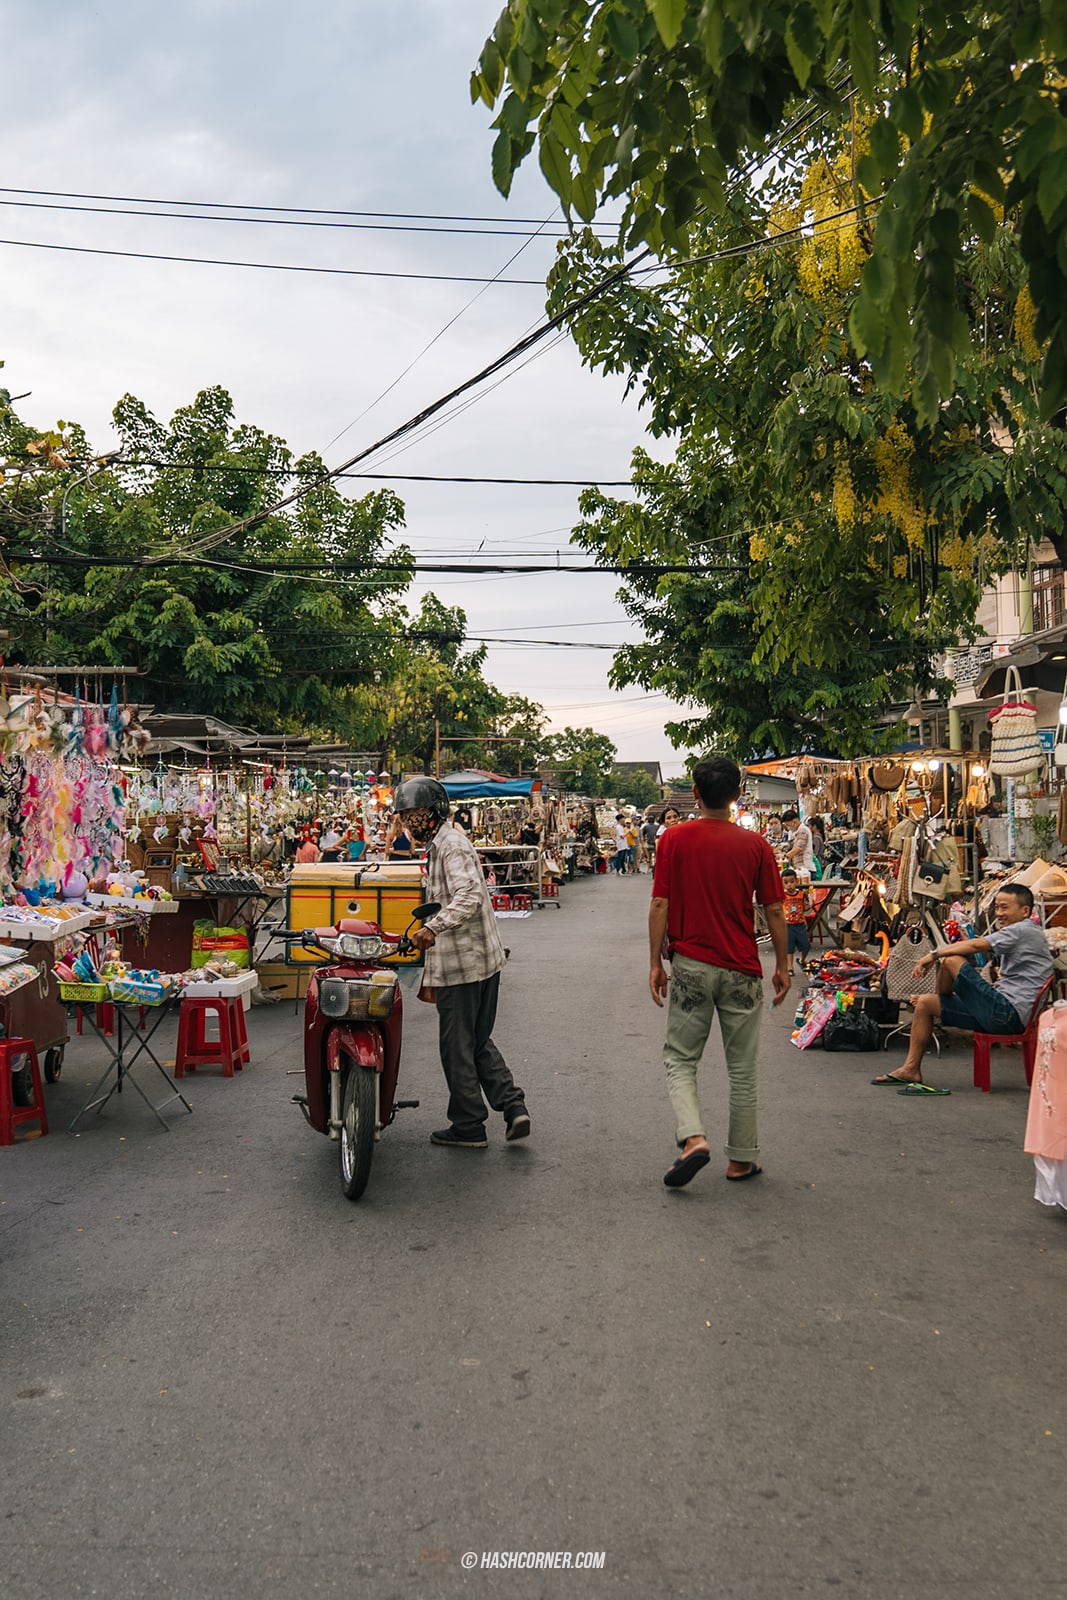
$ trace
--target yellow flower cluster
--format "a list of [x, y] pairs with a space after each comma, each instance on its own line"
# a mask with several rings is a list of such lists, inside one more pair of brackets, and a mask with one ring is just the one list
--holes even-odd
[[957, 533], [942, 541], [940, 548], [940, 564], [947, 569], [964, 572], [972, 570], [974, 565], [974, 552], [970, 543]]
[[832, 165], [822, 156], [808, 168], [802, 183], [798, 210], [811, 226], [811, 232], [804, 238], [798, 253], [797, 272], [800, 289], [812, 298], [837, 299], [841, 292], [856, 287], [867, 255], [855, 215], [842, 216], [852, 203], [853, 181], [850, 154], [841, 154]]
[[1036, 308], [1028, 285], [1025, 285], [1018, 296], [1015, 307], [1014, 324], [1016, 338], [1027, 360], [1034, 363], [1039, 362], [1042, 358], [1043, 351], [1036, 338], [1035, 328], [1036, 318]]
[[768, 542], [763, 535], [751, 535], [749, 547], [750, 559], [754, 562], [759, 562], [765, 560], [770, 552]]
[[871, 452], [878, 480], [878, 490], [872, 507], [873, 511], [886, 517], [898, 527], [910, 548], [915, 549], [922, 545], [928, 521], [927, 512], [912, 481], [910, 466], [913, 442], [898, 420], [894, 420], [882, 436], [874, 441]]
[[835, 445], [835, 458], [833, 501], [834, 512], [838, 525], [844, 529], [852, 527], [855, 522], [856, 500], [848, 459], [841, 445]]

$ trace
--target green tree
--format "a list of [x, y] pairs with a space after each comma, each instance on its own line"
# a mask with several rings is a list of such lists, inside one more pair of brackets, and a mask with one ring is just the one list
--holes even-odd
[[1067, 9], [1057, 0], [955, 0], [923, 5], [904, 0], [780, 0], [772, 7], [755, 0], [508, 0], [471, 79], [471, 95], [497, 110], [492, 175], [505, 195], [518, 165], [536, 145], [542, 170], [567, 211], [589, 222], [601, 201], [621, 200], [620, 240], [669, 259], [700, 253], [705, 219], [729, 214], [739, 197], [757, 193], [771, 155], [837, 148], [841, 135], [866, 130], [866, 149], [834, 202], [840, 216], [861, 215], [871, 252], [849, 316], [853, 342], [882, 387], [899, 398], [907, 392], [922, 423], [934, 422], [940, 400], [953, 397], [972, 332], [966, 309], [969, 241], [992, 241], [1005, 207], [1016, 217], [1022, 258], [1036, 313], [1036, 339], [1045, 346], [1041, 377], [1043, 417], [1053, 417], [1067, 401]]
[[[406, 550], [391, 550], [400, 569], [380, 575], [366, 570], [387, 555], [391, 533], [403, 523], [403, 504], [388, 490], [350, 501], [325, 481], [322, 461], [311, 455], [295, 461], [282, 440], [235, 420], [229, 394], [218, 388], [203, 391], [165, 426], [128, 395], [113, 413], [122, 445], [118, 460], [94, 462], [81, 431], [63, 425], [46, 435], [8, 418], [2, 528], [21, 608], [21, 654], [39, 664], [132, 664], [142, 671], [135, 693], [162, 709], [205, 711], [258, 726], [328, 732], [336, 723], [344, 685], [388, 670], [396, 644], [395, 601], [409, 581]], [[314, 485], [290, 510], [269, 510], [294, 487]], [[361, 569], [341, 575], [315, 571], [341, 561]], [[309, 572], [259, 571], [288, 565], [308, 566]]]
[[549, 761], [552, 767], [559, 775], [561, 783], [567, 789], [593, 797], [609, 793], [606, 785], [617, 755], [615, 746], [608, 736], [597, 732], [591, 728], [567, 728], [550, 737], [548, 743]]
[[478, 743], [479, 736], [505, 732], [497, 724], [511, 712], [519, 718], [541, 709], [523, 700], [518, 706], [485, 679], [483, 669], [488, 647], [482, 645], [465, 650], [466, 618], [463, 609], [447, 607], [432, 593], [425, 595], [414, 619], [402, 608], [397, 619], [397, 638], [391, 655], [389, 673], [377, 684], [353, 687], [348, 696], [347, 715], [353, 738], [361, 736], [402, 770], [415, 769], [433, 773], [439, 729], [442, 774], [472, 765], [492, 765], [497, 744], [492, 741]]
[[[958, 367], [956, 389], [930, 422], [879, 386], [849, 337], [848, 316], [868, 254], [862, 224], [833, 216], [835, 178], [846, 179], [856, 156], [849, 141], [799, 168], [766, 173], [759, 193], [700, 233], [715, 260], [675, 269], [654, 287], [624, 281], [589, 303], [570, 325], [586, 362], [627, 376], [644, 404], [652, 434], [679, 438], [676, 462], [663, 468], [638, 451], [632, 504], [587, 492], [575, 537], [607, 565], [629, 567], [624, 594], [648, 641], [622, 651], [613, 670], [616, 685], [637, 682], [695, 703], [699, 714], [671, 728], [676, 740], [702, 746], [725, 742], [742, 758], [820, 747], [851, 755], [873, 747], [883, 706], [937, 685], [939, 653], [972, 630], [979, 588], [991, 575], [1028, 560], [1032, 541], [1046, 534], [1067, 558], [1067, 435], [1039, 419], [1035, 388], [1040, 358], [1017, 232], [1005, 224], [988, 244], [976, 237], [968, 245], [966, 313], [975, 335]], [[551, 281], [554, 305], [571, 300], [619, 258], [586, 234], [562, 254]], [[777, 240], [776, 248], [753, 254], [745, 242], [763, 235]], [[813, 219], [802, 240], [793, 232], [797, 214]]]
[[614, 766], [605, 781], [605, 794], [643, 809], [662, 799], [661, 789], [650, 772], [644, 769], [624, 770]]

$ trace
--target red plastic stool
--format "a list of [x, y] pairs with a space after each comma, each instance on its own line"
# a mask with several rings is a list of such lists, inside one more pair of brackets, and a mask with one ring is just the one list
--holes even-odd
[[[15, 1127], [25, 1121], [38, 1121], [41, 1136], [49, 1134], [44, 1100], [43, 1085], [35, 1046], [31, 1040], [23, 1038], [5, 1038], [0, 1041], [0, 1147], [15, 1145]], [[30, 1059], [33, 1102], [29, 1107], [15, 1107], [11, 1074], [17, 1061], [26, 1055]]]
[[542, 887], [542, 898], [559, 898], [559, 888], [558, 883], [551, 879], [545, 881]]
[[1054, 981], [1051, 977], [1039, 993], [1035, 1000], [1023, 1032], [1010, 1035], [1000, 1035], [975, 1032], [973, 1051], [973, 1084], [988, 1094], [991, 1090], [991, 1047], [995, 1044], [1004, 1045], [1021, 1044], [1026, 1081], [1029, 1086], [1032, 1082], [1038, 1043], [1038, 1026], [1041, 1013], [1049, 1000]]
[[[203, 1065], [221, 1065], [223, 1077], [232, 1077], [250, 1059], [243, 1013], [240, 997], [225, 996], [211, 997], [197, 997], [185, 996], [180, 1003], [179, 1024], [174, 1076], [179, 1079]], [[206, 1021], [209, 1014], [218, 1016], [219, 1038], [213, 1041], [206, 1036]]]
[[508, 894], [499, 893], [491, 896], [492, 909], [497, 910], [508, 910], [512, 909], [512, 897]]
[[512, 909], [517, 910], [524, 910], [528, 911], [532, 910], [532, 899], [530, 895], [525, 893], [518, 893], [512, 896]]

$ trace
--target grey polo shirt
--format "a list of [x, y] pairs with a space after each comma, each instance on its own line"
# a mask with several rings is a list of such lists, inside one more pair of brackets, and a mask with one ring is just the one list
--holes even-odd
[[1037, 996], [1053, 972], [1053, 961], [1044, 930], [1027, 918], [990, 933], [987, 937], [997, 960], [1000, 974], [995, 987], [1015, 1008], [1025, 1026]]

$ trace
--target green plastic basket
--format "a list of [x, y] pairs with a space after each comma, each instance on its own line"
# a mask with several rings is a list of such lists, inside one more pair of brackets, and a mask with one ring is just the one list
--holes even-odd
[[76, 983], [60, 981], [59, 986], [60, 998], [66, 1002], [91, 1003], [101, 1003], [110, 999], [110, 990], [106, 983]]

